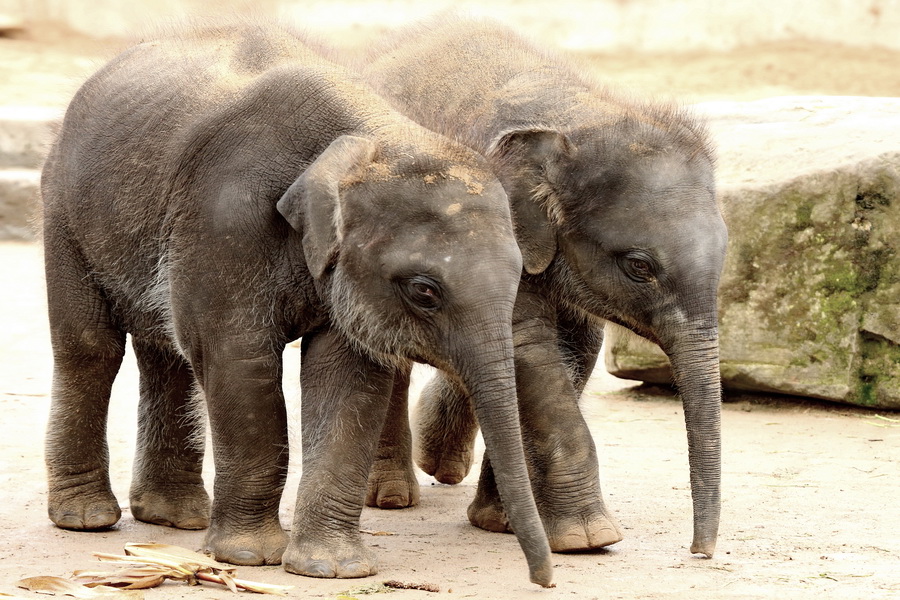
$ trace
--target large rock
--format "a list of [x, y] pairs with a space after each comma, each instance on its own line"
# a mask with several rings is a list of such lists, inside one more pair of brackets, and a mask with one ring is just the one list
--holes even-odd
[[[724, 388], [793, 394], [868, 406], [900, 408], [900, 99], [824, 97], [790, 97], [748, 102], [720, 102], [697, 105], [697, 113], [707, 115], [719, 148], [719, 190], [730, 235], [728, 255], [720, 291], [721, 368]], [[617, 376], [660, 383], [672, 381], [666, 357], [654, 345], [612, 325], [607, 329], [606, 360], [608, 371]]]

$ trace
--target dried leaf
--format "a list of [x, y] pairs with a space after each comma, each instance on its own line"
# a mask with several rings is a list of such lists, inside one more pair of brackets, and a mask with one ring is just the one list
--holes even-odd
[[[148, 575], [164, 574], [169, 573], [171, 569], [157, 565], [137, 565], [124, 568], [116, 572], [119, 576], [131, 576], [140, 577]], [[94, 571], [80, 570], [73, 572], [73, 576], [77, 578], [101, 577], [109, 575], [109, 571]]]
[[284, 586], [250, 581], [235, 578], [236, 569], [234, 566], [218, 562], [207, 556], [181, 547], [155, 543], [132, 543], [125, 546], [126, 552], [136, 557], [147, 558], [156, 557], [162, 561], [181, 560], [181, 567], [192, 567], [197, 579], [223, 584], [235, 593], [240, 589], [259, 593], [283, 595], [294, 586]]
[[81, 599], [102, 599], [107, 600], [113, 598], [120, 600], [139, 600], [143, 598], [143, 594], [138, 591], [122, 591], [112, 587], [100, 586], [91, 588], [64, 578], [49, 576], [39, 576], [20, 580], [17, 584], [21, 588], [40, 593], [66, 595]]
[[196, 577], [200, 580], [227, 585], [226, 578], [232, 582], [235, 587], [232, 591], [238, 591], [238, 589], [259, 593], [277, 595], [285, 595], [294, 586], [285, 586], [273, 584], [268, 584], [233, 578], [229, 575], [218, 574], [202, 572], [198, 572]]
[[176, 561], [153, 557], [136, 557], [97, 552], [92, 554], [102, 562], [118, 562], [139, 565], [154, 565], [161, 570], [169, 572], [173, 578], [183, 579], [187, 579], [193, 576], [195, 570]]
[[[218, 562], [202, 554], [176, 546], [152, 543], [130, 543], [125, 546], [126, 555], [120, 555], [97, 552], [93, 554], [102, 562], [122, 563], [123, 567], [116, 571], [106, 572], [91, 570], [76, 571], [73, 575], [76, 581], [52, 577], [39, 577], [21, 581], [19, 586], [36, 591], [68, 594], [80, 599], [127, 600], [140, 600], [144, 597], [137, 591], [123, 591], [144, 589], [157, 586], [169, 579], [195, 584], [202, 580], [227, 586], [232, 592], [243, 590], [259, 593], [284, 595], [293, 587], [259, 583], [235, 578], [235, 567]], [[30, 583], [33, 587], [25, 587]]]
[[222, 583], [228, 587], [231, 591], [236, 593], [238, 591], [235, 582], [234, 578], [230, 574], [223, 572], [219, 572], [215, 573], [220, 577]]
[[127, 590], [146, 589], [157, 587], [163, 583], [167, 578], [162, 575], [148, 575], [143, 577], [123, 578], [118, 582], [108, 582], [104, 584]]
[[221, 571], [232, 572], [236, 570], [234, 566], [218, 562], [206, 555], [177, 546], [157, 543], [129, 543], [125, 545], [125, 554], [143, 558], [155, 558], [176, 563], [183, 567], [190, 565], [195, 565]]
[[115, 587], [122, 589], [145, 589], [161, 585], [172, 571], [168, 570], [161, 572], [155, 567], [136, 567], [111, 573], [107, 572], [76, 571], [72, 574], [76, 581], [88, 587], [103, 585]]
[[276, 595], [286, 595], [289, 590], [293, 589], [294, 586], [286, 586], [274, 584], [269, 584], [239, 579], [234, 579], [233, 581], [238, 588], [257, 593]]
[[27, 597], [16, 595], [9, 594], [2, 592], [0, 592], [0, 598], [4, 598], [14, 600], [33, 600], [33, 598], [31, 597]]

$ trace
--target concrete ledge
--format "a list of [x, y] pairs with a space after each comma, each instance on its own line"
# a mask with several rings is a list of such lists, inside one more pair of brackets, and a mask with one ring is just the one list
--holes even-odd
[[11, 106], [0, 106], [0, 168], [23, 168], [40, 169], [54, 135], [58, 131], [62, 117], [59, 109], [48, 107]]
[[0, 240], [32, 240], [36, 238], [36, 233], [32, 223], [38, 204], [40, 177], [40, 171], [36, 169], [0, 169]]

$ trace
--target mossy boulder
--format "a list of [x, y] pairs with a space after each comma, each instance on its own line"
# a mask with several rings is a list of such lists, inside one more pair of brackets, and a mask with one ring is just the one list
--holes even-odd
[[[695, 109], [707, 115], [719, 148], [718, 186], [731, 239], [720, 289], [720, 350], [724, 388], [793, 394], [873, 407], [900, 408], [900, 99], [818, 97], [814, 98], [777, 98], [753, 102], [705, 103]], [[658, 348], [621, 328], [607, 327], [606, 366], [613, 375], [658, 383], [671, 381], [667, 359]]]

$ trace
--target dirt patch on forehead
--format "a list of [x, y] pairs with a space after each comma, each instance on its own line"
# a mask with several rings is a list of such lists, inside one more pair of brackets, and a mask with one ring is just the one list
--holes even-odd
[[477, 195], [484, 193], [484, 184], [476, 178], [476, 174], [470, 169], [461, 165], [454, 165], [447, 170], [448, 176], [462, 181], [466, 187], [468, 194]]
[[365, 177], [360, 179], [371, 181], [385, 181], [397, 177], [397, 176], [388, 164], [381, 162], [373, 162], [365, 169]]

